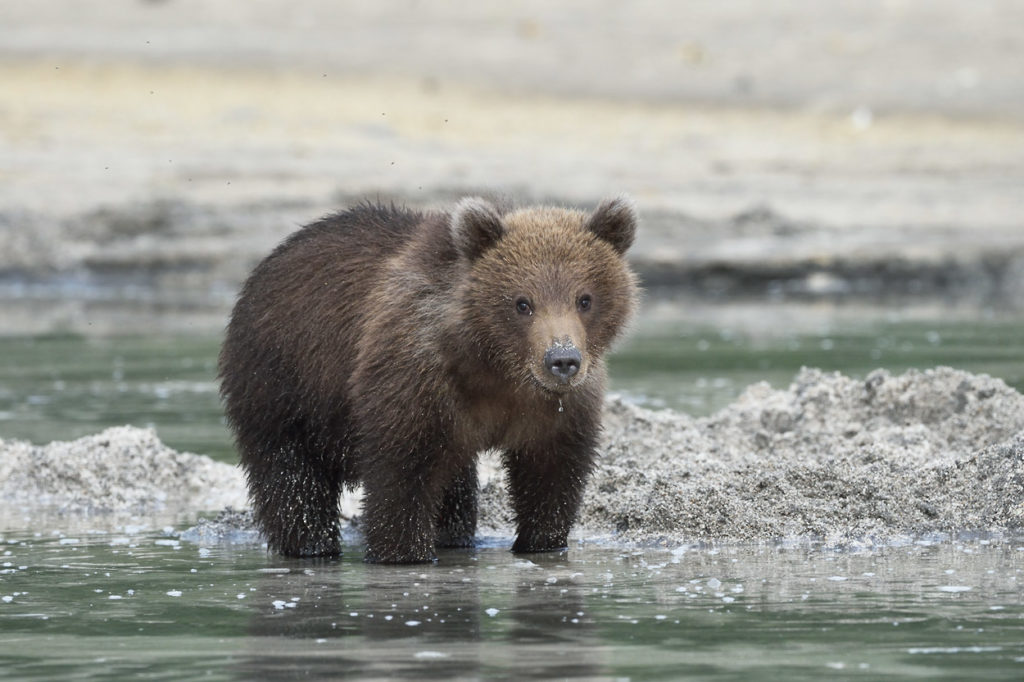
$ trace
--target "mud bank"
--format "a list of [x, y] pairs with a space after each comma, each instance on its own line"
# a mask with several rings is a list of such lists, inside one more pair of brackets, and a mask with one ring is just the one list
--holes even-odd
[[[618, 402], [609, 404], [603, 457], [587, 490], [580, 524], [584, 534], [611, 534], [621, 540], [674, 543], [696, 540], [758, 541], [815, 537], [831, 543], [887, 541], [900, 536], [955, 531], [1000, 531], [1024, 526], [1024, 396], [995, 378], [943, 368], [895, 376], [878, 369], [862, 380], [804, 369], [787, 390], [774, 390], [764, 383], [751, 386], [733, 404], [709, 418], [695, 419], [677, 413], [648, 411]], [[496, 510], [496, 496], [488, 490], [486, 511]]]
[[[575, 538], [673, 546], [698, 541], [760, 541], [820, 539], [832, 544], [885, 542], [905, 536], [966, 531], [999, 532], [1024, 528], [1024, 396], [997, 379], [946, 368], [894, 375], [879, 369], [861, 380], [805, 368], [785, 391], [764, 384], [753, 384], [731, 405], [709, 418], [695, 418], [668, 411], [650, 411], [614, 398], [608, 402], [601, 458], [588, 486]], [[36, 446], [20, 442], [0, 442], [0, 508], [16, 508], [27, 514], [38, 505], [59, 506], [68, 516], [99, 511], [155, 510], [172, 504], [198, 510], [244, 506], [244, 485], [240, 470], [196, 455], [178, 453], [161, 444], [151, 431], [122, 427], [71, 442]], [[512, 535], [513, 529], [502, 473], [485, 462], [480, 534]], [[250, 515], [231, 511], [186, 532], [185, 537], [202, 542], [253, 538]], [[342, 512], [356, 511], [349, 498]]]
[[642, 225], [631, 255], [650, 292], [709, 303], [732, 299], [891, 303], [894, 297], [1021, 309], [1024, 291], [1024, 81], [1018, 77], [1024, 5], [1010, 1], [929, 3], [769, 4], [743, 0], [697, 4], [588, 2], [491, 4], [381, 2], [353, 3], [263, 1], [213, 7], [197, 0], [167, 2], [55, 0], [2, 8], [0, 26], [0, 294], [5, 334], [219, 331], [242, 279], [255, 262], [296, 227], [362, 199], [394, 200], [417, 207], [450, 208], [456, 197], [492, 190], [526, 203], [546, 200], [587, 207], [608, 194], [630, 193], [642, 211]]
[[[268, 201], [232, 206], [217, 206], [170, 199], [108, 207], [57, 219], [42, 212], [0, 210], [0, 300], [8, 311], [5, 333], [145, 333], [153, 329], [220, 332], [243, 280], [252, 267], [298, 226], [368, 198], [340, 195], [335, 202]], [[794, 218], [763, 204], [719, 219], [700, 218], [680, 210], [642, 210], [639, 240], [629, 257], [650, 298], [714, 303], [723, 301], [871, 303], [957, 301], [1018, 312], [1024, 305], [1024, 242], [1019, 234], [987, 233], [983, 237], [962, 231], [921, 237], [916, 229], [891, 225], [836, 232], [824, 225]], [[464, 186], [414, 194], [393, 192], [369, 196], [420, 209], [448, 209], [463, 195], [481, 194], [500, 197], [502, 193]], [[522, 191], [509, 201], [524, 205], [538, 202], [573, 205], [570, 198], [535, 195]], [[592, 206], [600, 197], [577, 203]]]
[[97, 434], [70, 441], [57, 441], [38, 446], [24, 441], [0, 440], [0, 519], [11, 516], [12, 511], [21, 510], [29, 514], [36, 508], [68, 517], [109, 515], [120, 519], [128, 515], [160, 515], [170, 510], [208, 510], [245, 503], [244, 479], [239, 469], [201, 455], [177, 452], [161, 442], [153, 430], [125, 426], [109, 428]]

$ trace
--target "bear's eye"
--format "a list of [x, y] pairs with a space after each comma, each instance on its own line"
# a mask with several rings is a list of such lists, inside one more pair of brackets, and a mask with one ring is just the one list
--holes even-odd
[[590, 309], [592, 304], [592, 297], [588, 294], [584, 294], [578, 299], [577, 306], [580, 311], [586, 311]]
[[517, 311], [521, 314], [528, 315], [532, 314], [532, 307], [530, 303], [526, 298], [521, 297], [516, 300], [515, 306]]

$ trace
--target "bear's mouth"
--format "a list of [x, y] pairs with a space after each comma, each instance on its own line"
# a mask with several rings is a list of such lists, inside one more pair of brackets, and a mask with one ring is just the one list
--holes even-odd
[[554, 395], [564, 395], [575, 390], [586, 381], [587, 376], [585, 372], [581, 371], [565, 381], [561, 381], [553, 376], [546, 375], [535, 372], [531, 372], [531, 377], [538, 388], [546, 393]]

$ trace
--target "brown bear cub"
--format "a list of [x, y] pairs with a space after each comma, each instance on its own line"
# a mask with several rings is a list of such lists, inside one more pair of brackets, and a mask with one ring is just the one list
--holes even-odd
[[425, 213], [368, 204], [325, 218], [294, 233], [259, 264], [243, 286], [229, 323], [219, 363], [228, 422], [235, 433], [257, 521], [272, 549], [290, 556], [328, 556], [340, 554], [338, 502], [343, 486], [364, 485], [363, 517], [368, 561], [395, 563], [432, 561], [437, 547], [471, 547], [477, 522], [476, 453], [489, 448], [501, 449], [517, 525], [515, 553], [564, 549], [596, 452], [606, 375], [602, 357], [630, 318], [637, 294], [636, 280], [622, 257], [635, 238], [636, 214], [629, 199], [606, 200], [590, 215], [574, 210], [540, 207], [503, 213], [482, 199], [461, 200], [452, 213]]

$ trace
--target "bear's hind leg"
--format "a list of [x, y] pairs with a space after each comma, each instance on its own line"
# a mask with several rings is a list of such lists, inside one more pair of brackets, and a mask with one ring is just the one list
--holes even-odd
[[254, 461], [244, 462], [256, 521], [267, 538], [269, 548], [287, 556], [298, 557], [336, 556], [340, 554], [339, 502], [341, 483], [336, 472], [320, 463], [321, 458], [313, 455], [297, 444], [283, 444], [272, 452], [266, 453]]
[[457, 472], [445, 493], [438, 516], [436, 546], [446, 548], [473, 547], [477, 523], [478, 491], [477, 465], [474, 459]]

